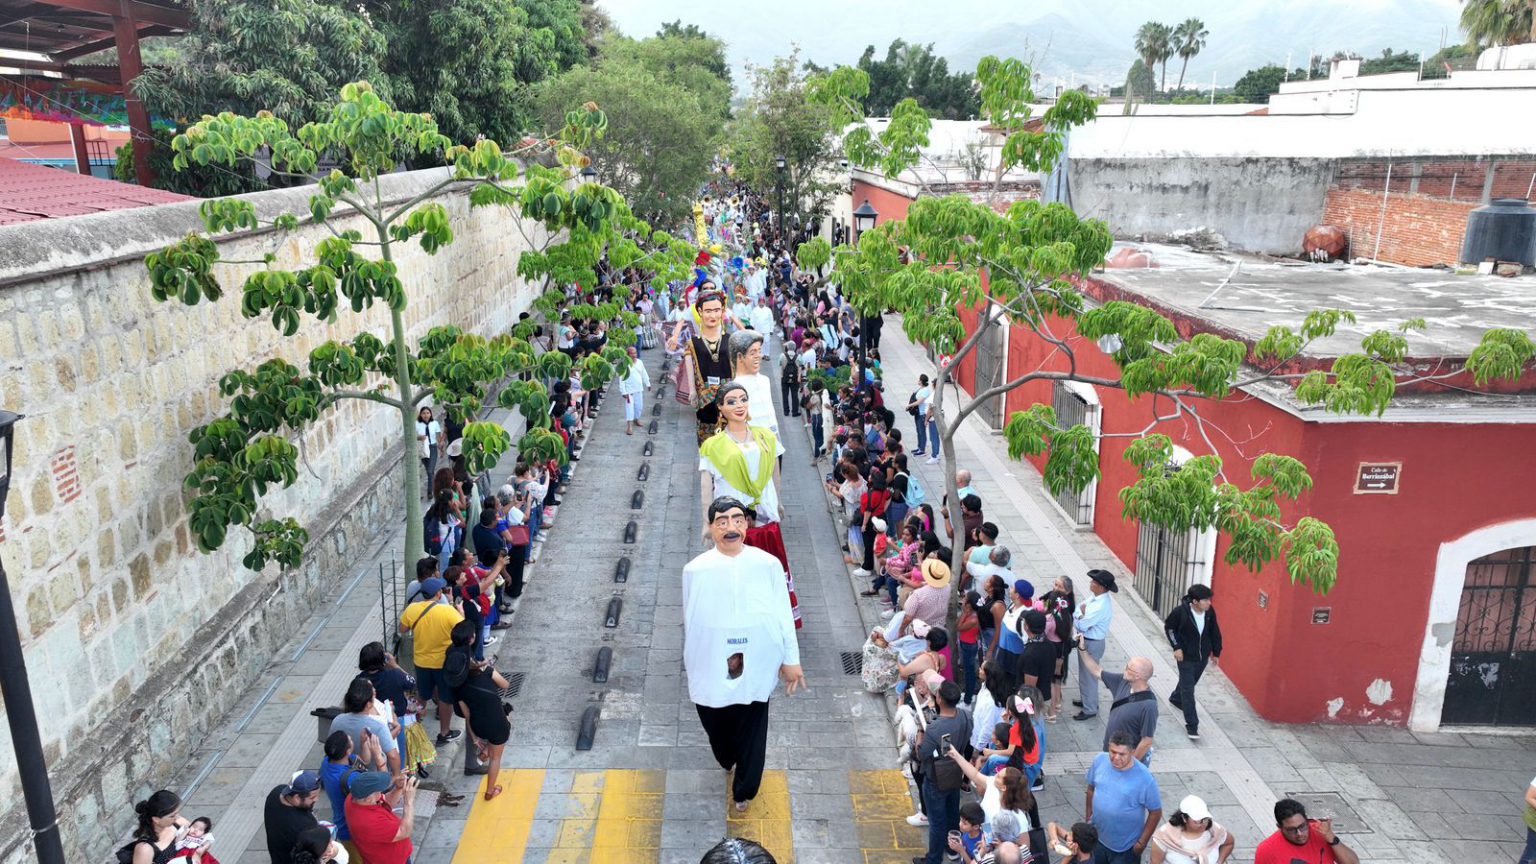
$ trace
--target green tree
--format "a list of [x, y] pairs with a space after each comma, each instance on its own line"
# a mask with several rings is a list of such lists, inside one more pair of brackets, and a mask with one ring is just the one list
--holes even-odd
[[[1175, 409], [1158, 415], [1194, 424], [1209, 445], [1212, 431], [1202, 412], [1211, 404], [1264, 381], [1293, 379], [1280, 371], [1355, 317], [1341, 310], [1315, 310], [1296, 326], [1276, 323], [1254, 347], [1209, 333], [1184, 338], [1171, 320], [1150, 307], [1123, 299], [1092, 306], [1073, 280], [1101, 265], [1113, 239], [1104, 222], [1080, 218], [1066, 205], [1019, 201], [1003, 212], [963, 195], [918, 196], [905, 215], [863, 233], [856, 247], [813, 241], [799, 250], [802, 267], [834, 262], [831, 278], [863, 315], [896, 309], [908, 337], [949, 361], [931, 369], [935, 397], [930, 409], [937, 421], [949, 502], [956, 502], [954, 435], [967, 417], [983, 405], [1033, 381], [1074, 381], [1124, 391], [1130, 398], [1152, 398]], [[1253, 570], [1281, 561], [1292, 581], [1326, 594], [1338, 580], [1338, 546], [1330, 526], [1314, 517], [1286, 515], [1313, 483], [1303, 462], [1270, 452], [1257, 457], [1247, 478], [1229, 476], [1219, 455], [1204, 455], [1175, 466], [1172, 440], [1153, 426], [1136, 434], [1125, 455], [1140, 477], [1119, 492], [1124, 517], [1177, 531], [1217, 529], [1228, 537], [1226, 562]], [[1004, 137], [1000, 169], [1048, 170], [1061, 157], [1067, 131], [1095, 118], [1096, 102], [1073, 90], [1044, 112], [1038, 127], [1031, 125], [1030, 69], [1017, 61], [987, 57], [978, 66], [983, 114]], [[1359, 351], [1296, 380], [1296, 398], [1339, 414], [1381, 414], [1401, 379], [1421, 376], [1408, 364], [1407, 332], [1425, 328], [1422, 319], [1364, 337]], [[1062, 426], [1050, 405], [1038, 403], [1009, 417], [1004, 430], [1011, 457], [1045, 457], [1044, 483], [1052, 493], [1080, 492], [1101, 475], [1093, 434], [1087, 426]], [[1005, 322], [1054, 347], [1053, 361], [946, 405], [947, 381], [992, 329]], [[1536, 344], [1520, 330], [1492, 330], [1466, 364], [1478, 382], [1515, 379], [1532, 368]], [[916, 122], [901, 134], [869, 146], [867, 126], [854, 125], [847, 148], [853, 161], [894, 173], [916, 162], [924, 125]], [[867, 84], [857, 70], [840, 69], [811, 88], [845, 118]], [[1110, 348], [1115, 373], [1091, 375], [1078, 366], [1078, 337]], [[961, 309], [978, 309], [978, 323], [968, 331], [958, 314]], [[955, 543], [952, 569], [963, 565], [963, 553]]]
[[540, 114], [548, 123], [556, 123], [568, 105], [592, 102], [602, 106], [624, 106], [611, 117], [605, 136], [587, 149], [602, 180], [626, 198], [635, 211], [672, 225], [687, 217], [694, 193], [708, 179], [711, 162], [717, 151], [729, 97], [728, 85], [702, 66], [689, 66], [680, 60], [688, 55], [684, 48], [698, 41], [670, 37], [643, 40], [609, 39], [595, 64], [576, 68], [538, 87], [535, 102]]
[[1184, 20], [1174, 30], [1172, 39], [1175, 50], [1182, 62], [1176, 89], [1181, 90], [1189, 60], [1198, 55], [1205, 45], [1209, 33], [1201, 19], [1192, 17]]
[[1536, 41], [1536, 0], [1463, 0], [1463, 8], [1460, 19], [1460, 24], [1469, 41], [1476, 47], [1487, 47], [1520, 44]]
[[431, 114], [443, 133], [456, 140], [471, 140], [480, 135], [511, 142], [533, 125], [525, 91], [527, 85], [545, 80], [586, 59], [580, 6], [577, 0], [414, 0], [404, 3], [374, 1], [368, 6], [371, 18], [388, 37], [390, 50], [382, 62], [394, 85], [395, 99], [403, 110]]
[[[737, 179], [765, 192], [766, 201], [776, 204], [775, 191], [782, 186], [787, 217], [809, 218], [825, 213], [838, 187], [833, 166], [840, 157], [838, 136], [844, 126], [838, 114], [825, 105], [811, 100], [807, 87], [808, 75], [800, 67], [798, 48], [791, 56], [776, 58], [770, 66], [751, 68], [752, 93], [744, 109], [738, 113], [728, 131], [728, 146]], [[781, 155], [787, 163], [781, 176], [774, 160]]]
[[[233, 526], [249, 529], [254, 541], [243, 563], [254, 570], [273, 560], [289, 568], [299, 564], [309, 535], [292, 517], [257, 520], [261, 498], [271, 488], [296, 482], [298, 451], [289, 440], [343, 398], [365, 400], [393, 407], [400, 415], [407, 559], [422, 553], [420, 472], [414, 459], [416, 407], [430, 397], [455, 416], [471, 418], [487, 397], [490, 385], [535, 364], [528, 323], [510, 335], [486, 339], [451, 326], [432, 328], [413, 350], [407, 342], [403, 314], [410, 293], [395, 268], [395, 249], [414, 242], [433, 255], [454, 240], [447, 211], [434, 197], [455, 187], [468, 188], [471, 206], [510, 206], [560, 240], [522, 254], [517, 269], [525, 278], [566, 279], [590, 273], [600, 255], [626, 267], [642, 258], [636, 236], [678, 253], [670, 272], [686, 272], [689, 248], [637, 221], [617, 193], [600, 185], [568, 182], [585, 161], [578, 149], [601, 136], [607, 119], [594, 105], [567, 114], [555, 144], [539, 138], [514, 157], [551, 156], [552, 167], [531, 160], [525, 171], [491, 139], [455, 147], [427, 115], [395, 111], [365, 83], [346, 84], [327, 118], [293, 131], [268, 111], [249, 117], [227, 113], [203, 119], [173, 141], [174, 165], [241, 165], [269, 149], [275, 171], [317, 183], [305, 214], [280, 214], [268, 223], [281, 231], [296, 229], [303, 219], [326, 226], [333, 235], [317, 244], [312, 265], [290, 270], [275, 268], [273, 254], [260, 261], [220, 261], [218, 245], [198, 233], [146, 258], [154, 299], [194, 304], [225, 294], [216, 272], [223, 264], [265, 265], [244, 278], [240, 309], [246, 318], [266, 317], [284, 336], [295, 336], [305, 316], [334, 323], [343, 304], [356, 313], [382, 302], [391, 312], [388, 341], [362, 330], [349, 342], [329, 341], [310, 352], [307, 371], [278, 358], [222, 376], [219, 391], [231, 400], [229, 414], [190, 433], [195, 465], [187, 478], [191, 530], [204, 552], [221, 547]], [[502, 408], [520, 408], [530, 428], [517, 447], [534, 458], [565, 458], [559, 436], [548, 428], [549, 397], [537, 381], [512, 381], [497, 397]], [[435, 158], [451, 167], [442, 179], [402, 205], [384, 199], [377, 179], [404, 159]], [[469, 422], [464, 429], [464, 455], [477, 473], [509, 449], [510, 437], [499, 423]], [[208, 234], [262, 225], [249, 200], [219, 199], [206, 201], [201, 210]], [[622, 346], [634, 337], [628, 326], [613, 328], [611, 352], [585, 360], [581, 374], [594, 387], [608, 378]], [[569, 375], [570, 358], [553, 351], [537, 361], [545, 375]], [[368, 234], [334, 225], [333, 210], [348, 207], [368, 224]], [[636, 322], [614, 305], [578, 307], [580, 314]], [[321, 157], [336, 157], [340, 167], [319, 175]]]
[[[1287, 71], [1279, 65], [1270, 64], [1247, 72], [1234, 85], [1233, 91], [1241, 103], [1266, 103], [1271, 95], [1279, 92], [1280, 84], [1287, 79]], [[1304, 77], [1305, 71], [1297, 68], [1294, 73], [1294, 77]]]
[[1363, 59], [1360, 68], [1360, 74], [1365, 75], [1412, 71], [1417, 72], [1420, 66], [1420, 53], [1407, 51], [1397, 52], [1390, 48], [1383, 50], [1382, 54], [1378, 57]]
[[973, 75], [963, 72], [949, 73], [947, 60], [934, 54], [932, 44], [914, 45], [897, 38], [889, 45], [884, 60], [876, 60], [874, 45], [868, 46], [856, 65], [870, 77], [870, 92], [866, 102], [866, 111], [872, 116], [888, 116], [896, 104], [907, 98], [913, 98], [929, 115], [946, 119], [968, 119], [976, 116], [979, 106], [972, 83]]
[[1136, 59], [1128, 71], [1127, 77], [1124, 87], [1125, 100], [1128, 106], [1138, 99], [1142, 101], [1151, 101], [1156, 93], [1156, 82], [1152, 69], [1140, 59]]
[[[233, 170], [217, 166], [190, 166], [184, 170], [176, 170], [173, 163], [172, 141], [177, 133], [162, 129], [154, 129], [154, 146], [151, 151], [150, 166], [155, 176], [155, 187], [185, 195], [207, 198], [241, 194], [259, 191], [268, 187], [254, 173], [252, 166], [246, 165]], [[115, 151], [114, 176], [119, 182], [136, 183], [136, 177], [132, 154], [134, 145], [130, 139]]]
[[706, 36], [695, 37], [661, 36], [638, 40], [615, 36], [605, 41], [601, 54], [603, 61], [630, 62], [643, 67], [663, 83], [684, 88], [695, 95], [703, 108], [724, 118], [729, 115], [732, 86], [729, 68], [726, 62], [725, 44], [717, 38]]
[[194, 0], [190, 4], [193, 26], [166, 64], [146, 68], [132, 86], [153, 114], [189, 123], [206, 114], [228, 111], [247, 114], [266, 109], [294, 126], [323, 117], [336, 93], [347, 82], [362, 80], [376, 81], [380, 93], [389, 96], [389, 83], [380, 66], [387, 40], [368, 18], [351, 7], [322, 0], [272, 0], [266, 3], [249, 3], [238, 0]]
[[1135, 51], [1149, 70], [1155, 70], [1157, 63], [1162, 63], [1162, 86], [1166, 87], [1167, 60], [1173, 55], [1175, 48], [1173, 30], [1165, 24], [1150, 21], [1145, 23], [1138, 29], [1135, 39]]
[[1450, 69], [1467, 68], [1475, 61], [1479, 53], [1477, 49], [1464, 43], [1456, 43], [1447, 46], [1430, 57], [1424, 64], [1424, 78], [1445, 78], [1449, 76]]

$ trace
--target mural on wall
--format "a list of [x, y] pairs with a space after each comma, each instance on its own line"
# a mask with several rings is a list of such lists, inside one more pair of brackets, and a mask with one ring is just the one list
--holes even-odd
[[[0, 77], [0, 119], [35, 120], [90, 126], [128, 126], [125, 98], [108, 85], [95, 85], [82, 82], [67, 82], [29, 77]], [[174, 128], [174, 122], [153, 116], [150, 122], [156, 127]]]

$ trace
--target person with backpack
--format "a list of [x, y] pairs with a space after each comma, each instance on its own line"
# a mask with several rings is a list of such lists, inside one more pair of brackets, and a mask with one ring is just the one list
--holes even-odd
[[927, 374], [919, 376], [919, 387], [910, 395], [906, 408], [908, 414], [914, 418], [917, 434], [917, 447], [913, 450], [912, 455], [917, 456], [926, 455], [928, 426], [927, 421], [927, 415], [932, 392]]

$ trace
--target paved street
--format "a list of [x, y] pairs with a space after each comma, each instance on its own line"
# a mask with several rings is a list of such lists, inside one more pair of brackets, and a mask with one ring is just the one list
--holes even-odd
[[[905, 862], [920, 851], [924, 834], [903, 821], [913, 806], [895, 756], [885, 703], [843, 670], [841, 652], [857, 652], [877, 608], [851, 580], [799, 420], [784, 418], [785, 533], [805, 622], [800, 638], [809, 692], [773, 700], [765, 790], [743, 821], [727, 819], [726, 775], [714, 764], [686, 691], [681, 668], [680, 570], [702, 548], [692, 418], [667, 392], [658, 400], [654, 386], [646, 399], [661, 406], [657, 433], [626, 436], [617, 400], [611, 396], [598, 419], [508, 637], [495, 647], [500, 670], [522, 676], [498, 799], [440, 808], [429, 793], [417, 815], [418, 863], [596, 861], [592, 850], [625, 848], [625, 861], [696, 862], [704, 849], [726, 834], [759, 838], [784, 862]], [[1528, 735], [1419, 734], [1389, 727], [1285, 727], [1262, 722], [1216, 671], [1201, 686], [1202, 742], [1188, 743], [1172, 710], [1164, 705], [1154, 769], [1167, 807], [1193, 791], [1239, 839], [1235, 861], [1250, 861], [1255, 843], [1269, 832], [1274, 798], [1291, 795], [1334, 815], [1347, 839], [1370, 862], [1513, 861], [1521, 848], [1520, 794], [1536, 769], [1536, 739]], [[358, 553], [355, 573], [339, 575], [337, 596], [284, 649], [245, 711], [229, 719], [184, 773], [189, 812], [213, 815], [220, 824], [221, 861], [264, 862], [260, 799], [292, 770], [320, 763], [310, 708], [336, 703], [353, 670], [357, 646], [380, 635], [377, 566], [398, 557], [396, 538]], [[1001, 439], [974, 428], [960, 435], [960, 453], [1016, 561], [1039, 580], [1102, 566], [1128, 576], [1091, 535], [1070, 531], [1043, 494], [1032, 467], [1006, 460]], [[1038, 795], [1042, 817], [1065, 823], [1081, 818], [1084, 770], [1097, 751], [1103, 722], [1064, 720], [1050, 727], [1046, 790]], [[1176, 680], [1154, 618], [1123, 590], [1105, 663], [1110, 668], [1137, 653], [1158, 664], [1152, 687], [1165, 697]], [[914, 390], [918, 355], [889, 325], [883, 346], [888, 393]], [[428, 787], [478, 794], [482, 782], [462, 776], [462, 755], [455, 744], [433, 770]], [[602, 709], [593, 747], [575, 750], [579, 717], [593, 703]], [[608, 683], [591, 683], [594, 658], [604, 645], [615, 653]], [[920, 465], [925, 489], [941, 489], [938, 466]], [[624, 600], [617, 627], [604, 626], [609, 600]], [[632, 560], [626, 583], [613, 581], [620, 557]], [[630, 519], [637, 523], [636, 543], [622, 542]], [[649, 351], [654, 379], [660, 358]]]

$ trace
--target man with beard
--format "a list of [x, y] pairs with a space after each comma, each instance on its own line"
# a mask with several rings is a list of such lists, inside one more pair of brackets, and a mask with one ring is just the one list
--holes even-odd
[[805, 685], [783, 568], [774, 556], [744, 543], [751, 520], [747, 507], [732, 497], [719, 497], [707, 507], [707, 521], [714, 548], [693, 559], [683, 570], [684, 659], [689, 691], [717, 762], [728, 771], [735, 769], [731, 792], [735, 810], [742, 813], [759, 791], [766, 754], [769, 699], [782, 678], [787, 697]]
[[275, 787], [269, 792], [264, 805], [264, 825], [271, 864], [291, 864], [293, 851], [299, 834], [319, 824], [312, 811], [320, 795], [320, 783], [315, 771], [302, 771], [295, 774], [288, 784]]
[[685, 368], [691, 370], [693, 394], [691, 404], [696, 412], [698, 443], [702, 442], [716, 432], [719, 415], [716, 396], [721, 386], [732, 377], [732, 367], [729, 361], [724, 321], [725, 315], [725, 295], [707, 280], [699, 290], [694, 304], [696, 325], [680, 322], [667, 340], [667, 351], [674, 354], [681, 351], [686, 361]]

